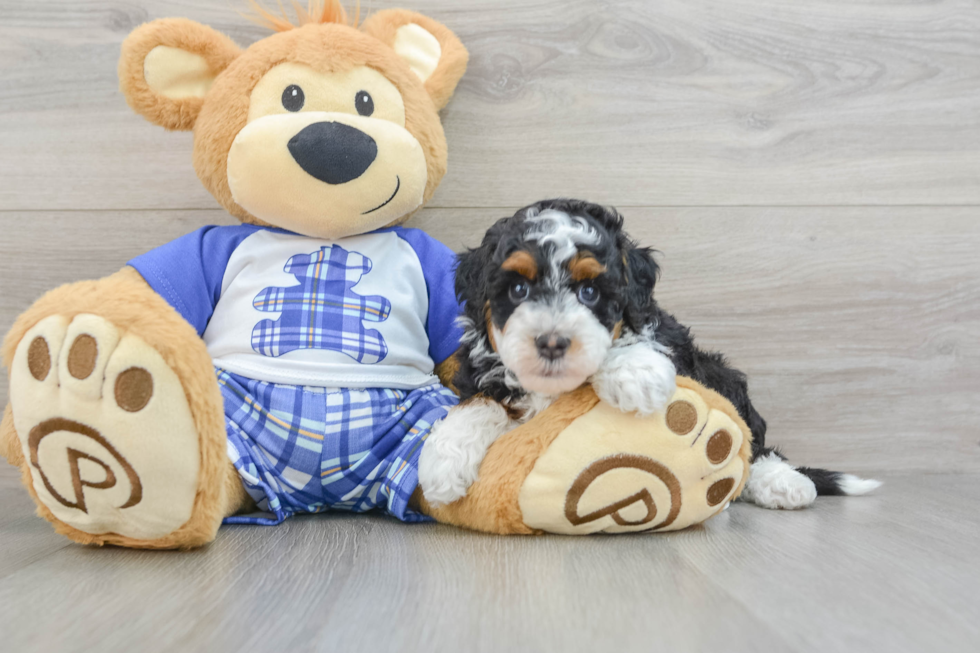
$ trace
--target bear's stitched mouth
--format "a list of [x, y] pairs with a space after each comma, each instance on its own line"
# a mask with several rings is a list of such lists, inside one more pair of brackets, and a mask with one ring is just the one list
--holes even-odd
[[372, 209], [369, 210], [362, 213], [362, 215], [366, 215], [376, 211], [382, 208], [391, 202], [396, 196], [400, 189], [400, 177], [396, 174], [396, 187], [394, 191], [390, 197], [386, 201]]

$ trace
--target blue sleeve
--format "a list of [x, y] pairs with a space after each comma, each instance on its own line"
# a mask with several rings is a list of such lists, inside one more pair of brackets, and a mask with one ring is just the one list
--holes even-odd
[[199, 335], [203, 334], [211, 317], [220, 295], [224, 273], [232, 253], [243, 240], [256, 231], [257, 227], [243, 225], [226, 227], [206, 226], [128, 261], [128, 265], [136, 269], [151, 287], [179, 312], [197, 331]]
[[455, 290], [455, 269], [457, 261], [456, 256], [450, 249], [421, 230], [397, 227], [393, 231], [413, 248], [421, 264], [428, 294], [428, 314], [426, 324], [426, 330], [429, 340], [429, 355], [437, 366], [452, 355], [459, 347], [462, 331], [456, 320], [461, 312], [461, 306], [456, 297]]

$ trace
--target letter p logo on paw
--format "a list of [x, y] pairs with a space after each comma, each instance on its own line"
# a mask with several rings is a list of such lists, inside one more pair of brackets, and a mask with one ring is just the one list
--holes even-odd
[[[74, 421], [62, 418], [53, 418], [40, 423], [30, 432], [28, 440], [31, 464], [37, 471], [46, 489], [57, 502], [66, 507], [88, 512], [86, 501], [86, 487], [93, 491], [113, 491], [103, 498], [111, 504], [123, 498], [123, 503], [111, 507], [123, 509], [137, 505], [142, 500], [142, 484], [134, 469], [105, 438], [94, 429]], [[121, 470], [122, 474], [118, 478], [115, 470]]]
[[[565, 507], [565, 517], [573, 527], [594, 522], [608, 516], [620, 527], [645, 526], [650, 529], [665, 528], [675, 520], [681, 508], [680, 483], [674, 474], [663, 465], [646, 456], [619, 454], [596, 461], [579, 475], [566, 496]], [[643, 479], [644, 475], [654, 476], [667, 490], [666, 502], [669, 509], [659, 522], [653, 524], [659, 513], [657, 501], [648, 487], [650, 479]], [[629, 493], [623, 498], [623, 489], [632, 485], [638, 487], [638, 491]], [[600, 507], [590, 510], [584, 506], [597, 502]]]

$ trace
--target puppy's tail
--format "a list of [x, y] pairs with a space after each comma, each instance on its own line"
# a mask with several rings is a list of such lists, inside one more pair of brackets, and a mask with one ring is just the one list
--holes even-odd
[[872, 479], [864, 479], [851, 474], [810, 467], [797, 467], [796, 470], [811, 480], [815, 485], [818, 496], [855, 496], [868, 494], [882, 485], [880, 481]]

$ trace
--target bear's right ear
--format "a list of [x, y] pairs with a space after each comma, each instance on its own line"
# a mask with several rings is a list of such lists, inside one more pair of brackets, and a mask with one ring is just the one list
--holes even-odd
[[417, 13], [401, 9], [389, 9], [376, 12], [362, 24], [361, 29], [392, 48], [419, 78], [432, 99], [437, 109], [442, 109], [452, 95], [467, 66], [468, 53], [456, 35], [441, 23]]
[[129, 105], [138, 113], [151, 122], [172, 130], [191, 130], [203, 105], [204, 98], [216, 77], [241, 53], [240, 48], [226, 36], [206, 26], [190, 20], [177, 18], [156, 20], [138, 27], [123, 41], [118, 70], [121, 89]]

